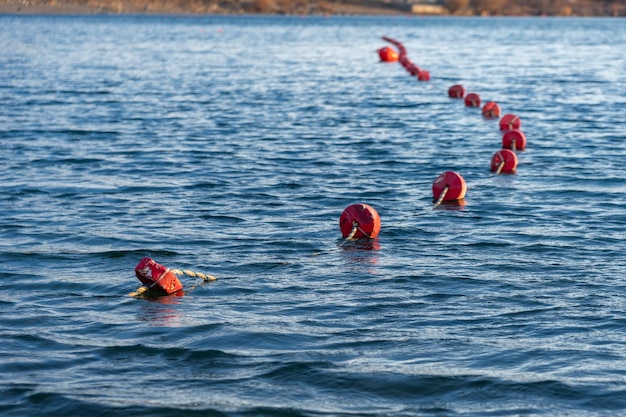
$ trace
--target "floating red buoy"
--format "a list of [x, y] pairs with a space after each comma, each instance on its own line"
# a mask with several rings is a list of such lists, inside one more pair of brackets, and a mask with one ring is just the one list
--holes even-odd
[[518, 130], [508, 130], [503, 134], [502, 141], [502, 147], [505, 149], [520, 150], [524, 150], [526, 145], [526, 139], [525, 135], [522, 131]]
[[428, 71], [423, 70], [419, 70], [417, 74], [418, 80], [421, 81], [426, 81], [430, 80], [430, 75]]
[[518, 116], [511, 114], [506, 114], [501, 118], [499, 123], [500, 127], [500, 130], [511, 130], [516, 129], [516, 130], [520, 129], [521, 125], [521, 120]]
[[366, 204], [354, 204], [349, 206], [345, 209], [340, 217], [339, 222], [343, 238], [353, 239], [364, 238], [374, 238], [379, 234], [381, 226], [381, 221], [379, 216], [375, 209]]
[[482, 114], [484, 117], [491, 118], [495, 118], [500, 116], [500, 109], [499, 105], [495, 102], [491, 101], [486, 103], [485, 104], [482, 109]]
[[517, 166], [518, 161], [515, 152], [509, 149], [503, 149], [498, 151], [492, 156], [491, 163], [491, 171], [499, 174], [502, 172], [509, 173], [513, 173]]
[[182, 290], [183, 286], [177, 277], [166, 267], [157, 263], [150, 258], [146, 257], [139, 262], [135, 268], [136, 277], [145, 285], [151, 289], [156, 288], [167, 294], [173, 293], [177, 291]]
[[481, 101], [479, 95], [475, 93], [470, 93], [466, 95], [464, 100], [465, 106], [470, 107], [480, 107]]
[[398, 61], [399, 57], [398, 53], [392, 48], [388, 47], [383, 47], [378, 50], [379, 56], [381, 61], [386, 62], [394, 62]]
[[462, 85], [458, 84], [450, 87], [448, 91], [448, 94], [450, 98], [463, 98], [465, 94], [465, 89]]
[[446, 171], [438, 176], [432, 184], [433, 200], [439, 203], [445, 201], [454, 201], [463, 199], [466, 193], [467, 187], [465, 182], [461, 175], [452, 171]]

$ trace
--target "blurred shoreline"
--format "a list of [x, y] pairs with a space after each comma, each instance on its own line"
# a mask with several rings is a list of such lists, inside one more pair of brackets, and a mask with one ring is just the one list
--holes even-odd
[[377, 4], [331, 3], [326, 3], [321, 6], [310, 7], [306, 10], [295, 10], [291, 13], [277, 13], [270, 10], [265, 10], [262, 2], [244, 3], [236, 1], [218, 4], [201, 5], [197, 3], [191, 3], [187, 5], [166, 1], [144, 2], [150, 5], [135, 4], [113, 0], [109, 1], [78, 2], [68, 1], [8, 1], [0, 0], [0, 14], [148, 14], [187, 14], [191, 15], [202, 14], [257, 14], [261, 13], [270, 14], [317, 14], [328, 15], [332, 14], [345, 15], [411, 15], [411, 10]]
[[626, 5], [613, 0], [584, 0], [574, 3], [568, 0], [559, 0], [541, 7], [532, 7], [524, 0], [446, 0], [443, 4], [421, 3], [414, 4], [395, 2], [387, 0], [206, 0], [0, 0], [0, 14], [77, 14], [81, 15], [104, 14], [172, 14], [195, 15], [230, 15], [253, 14], [288, 15], [398, 15], [414, 16], [431, 15], [482, 16], [500, 15], [509, 16], [575, 16], [622, 17], [626, 16]]

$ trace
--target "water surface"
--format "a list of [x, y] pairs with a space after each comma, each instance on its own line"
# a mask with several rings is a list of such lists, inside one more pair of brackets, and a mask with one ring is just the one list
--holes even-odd
[[[626, 57], [617, 45], [626, 44], [625, 19], [334, 17], [278, 17], [0, 16], [0, 141], [4, 163], [0, 166], [1, 376], [0, 412], [5, 415], [204, 415], [254, 416], [389, 415], [616, 415], [626, 408], [626, 360], [624, 252], [626, 174], [622, 170], [626, 152]], [[488, 163], [502, 140], [497, 123], [447, 97], [447, 87], [457, 83], [521, 117], [528, 144], [515, 175], [492, 175]], [[141, 301], [126, 296], [139, 286], [132, 269], [144, 255], [173, 268], [185, 268], [217, 275], [218, 282], [199, 285], [193, 278], [183, 278], [188, 294]], [[374, 242], [342, 244], [337, 220], [344, 208], [353, 203], [370, 203], [382, 217], [382, 232]], [[432, 208], [431, 182], [446, 169], [461, 173], [470, 187], [463, 205]], [[417, 82], [400, 65], [377, 63], [383, 34], [403, 42], [411, 60], [431, 73], [431, 82]]]

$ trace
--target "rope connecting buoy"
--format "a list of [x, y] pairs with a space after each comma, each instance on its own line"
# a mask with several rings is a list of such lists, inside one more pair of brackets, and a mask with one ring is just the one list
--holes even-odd
[[417, 77], [419, 81], [429, 81], [430, 79], [430, 74], [428, 71], [424, 70], [419, 70], [417, 73]]
[[500, 120], [499, 125], [501, 130], [519, 130], [521, 127], [521, 119], [517, 116], [513, 114], [505, 114]]
[[465, 93], [465, 89], [462, 85], [458, 84], [450, 87], [448, 91], [448, 94], [450, 98], [458, 98], [460, 99], [464, 97]]
[[491, 101], [486, 103], [485, 104], [482, 109], [482, 113], [483, 117], [490, 118], [496, 118], [500, 116], [500, 110], [501, 112], [499, 105], [495, 102]]
[[502, 149], [510, 149], [514, 151], [518, 150], [522, 151], [525, 150], [526, 144], [526, 139], [525, 135], [522, 131], [518, 130], [509, 130], [504, 133], [502, 139]]
[[381, 226], [381, 220], [376, 210], [367, 204], [354, 204], [347, 207], [340, 216], [339, 223], [343, 238], [349, 240], [363, 238], [374, 238], [379, 234]]
[[184, 275], [201, 278], [206, 281], [213, 281], [217, 279], [214, 276], [188, 270], [172, 269], [166, 267], [156, 262], [149, 257], [145, 257], [139, 262], [135, 268], [135, 276], [142, 282], [143, 286], [136, 291], [128, 295], [133, 296], [138, 296], [153, 290], [155, 290], [161, 294], [172, 294], [181, 291], [184, 287], [176, 275]]
[[514, 173], [516, 169], [518, 162], [517, 156], [512, 150], [508, 149], [503, 149], [498, 151], [492, 156], [491, 161], [491, 171], [497, 174], [504, 173]]
[[381, 62], [394, 62], [398, 61], [399, 57], [399, 55], [393, 48], [385, 46], [379, 49], [378, 52]]
[[206, 274], [200, 272], [187, 270], [176, 269], [172, 269], [170, 270], [173, 274], [178, 275], [185, 275], [191, 277], [200, 278], [206, 281], [214, 281], [218, 279], [215, 276]]
[[466, 107], [480, 107], [481, 103], [481, 100], [478, 94], [474, 93], [470, 93], [465, 96], [464, 102]]
[[451, 171], [446, 171], [438, 176], [432, 184], [433, 200], [435, 203], [435, 207], [439, 205], [443, 202], [446, 202], [462, 200], [466, 194], [467, 188], [465, 181], [462, 176], [455, 172]]

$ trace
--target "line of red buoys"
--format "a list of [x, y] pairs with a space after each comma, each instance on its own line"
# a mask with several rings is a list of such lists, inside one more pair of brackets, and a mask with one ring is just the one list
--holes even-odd
[[[525, 150], [526, 144], [526, 136], [521, 130], [521, 120], [519, 116], [512, 114], [505, 114], [499, 121], [499, 129], [503, 132], [502, 141], [502, 149], [509, 152], [497, 152], [492, 156], [491, 163], [491, 171], [497, 174], [504, 173], [515, 173], [518, 161], [515, 151], [520, 151]], [[485, 103], [481, 110], [483, 117], [488, 118], [499, 118], [501, 111], [500, 107], [496, 102], [490, 101]], [[466, 107], [480, 107], [480, 99], [477, 93], [470, 93], [464, 98]], [[453, 92], [461, 91], [462, 86], [457, 84], [450, 87], [448, 94], [450, 98], [462, 98]]]
[[[521, 119], [513, 114], [506, 114], [500, 119], [501, 109], [497, 102], [489, 101], [482, 106], [481, 111], [482, 116], [489, 119], [500, 118], [499, 124], [500, 129], [503, 133], [502, 140], [502, 149], [495, 152], [491, 159], [491, 171], [497, 174], [506, 173], [515, 173], [518, 161], [515, 151], [523, 151], [526, 146], [526, 136], [521, 130]], [[340, 227], [344, 239], [363, 238], [373, 238], [377, 236], [380, 230], [380, 218], [375, 210], [367, 204], [355, 204], [346, 208], [340, 218]], [[461, 175], [453, 171], [446, 171], [438, 176], [432, 184], [433, 201], [436, 207], [444, 202], [458, 202], [464, 199], [467, 189], [466, 183]], [[421, 81], [430, 81], [430, 73], [421, 69], [409, 59], [403, 44], [392, 38], [384, 36], [381, 38], [399, 48], [397, 52], [389, 47], [384, 47], [378, 50], [379, 55], [382, 62], [399, 62], [411, 76], [415, 76]], [[456, 84], [448, 88], [448, 97], [456, 99], [462, 99], [466, 107], [481, 107], [481, 97], [476, 93], [472, 92], [467, 94], [464, 85]]]
[[[515, 151], [525, 150], [526, 144], [525, 134], [521, 130], [521, 119], [513, 114], [506, 114], [500, 118], [501, 113], [501, 107], [495, 101], [488, 101], [482, 106], [481, 111], [482, 116], [488, 119], [499, 118], [499, 128], [503, 132], [502, 141], [502, 149], [495, 152], [491, 158], [491, 171], [497, 174], [506, 173], [515, 173], [518, 163], [518, 159]], [[374, 238], [380, 233], [380, 218], [376, 210], [366, 204], [353, 204], [345, 209], [340, 218], [340, 228], [344, 239]], [[446, 171], [438, 176], [432, 184], [433, 201], [436, 207], [445, 202], [458, 202], [464, 199], [467, 189], [466, 183], [461, 175], [453, 171]], [[378, 50], [381, 62], [399, 62], [411, 76], [416, 76], [419, 81], [430, 81], [430, 73], [421, 69], [409, 59], [403, 44], [392, 38], [383, 35], [382, 39], [396, 46], [398, 51], [386, 46]], [[456, 84], [448, 88], [448, 97], [456, 99], [462, 99], [466, 107], [481, 107], [481, 98], [476, 92], [466, 93], [464, 85]]]

